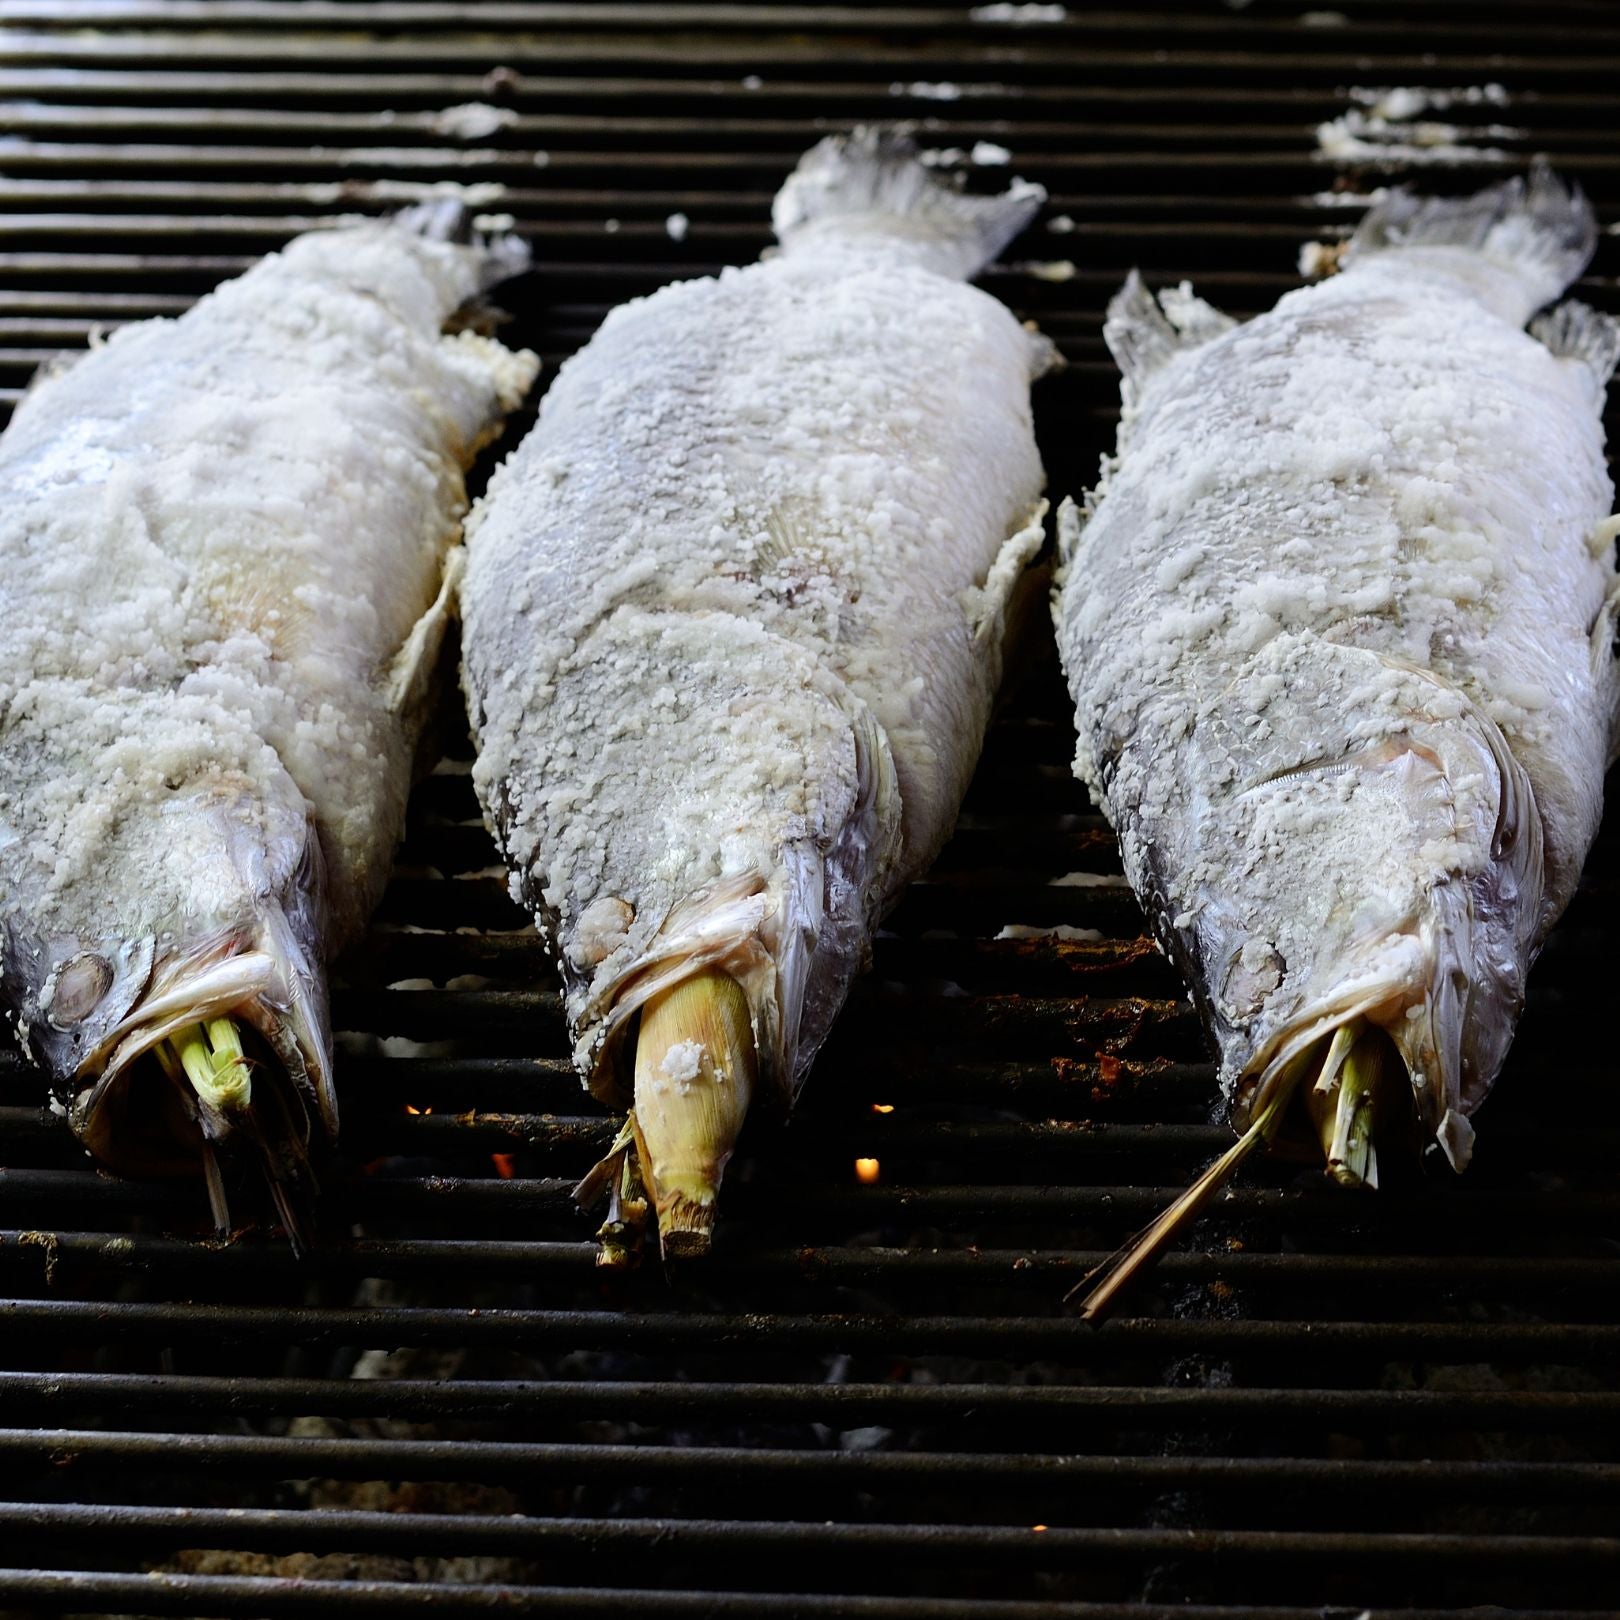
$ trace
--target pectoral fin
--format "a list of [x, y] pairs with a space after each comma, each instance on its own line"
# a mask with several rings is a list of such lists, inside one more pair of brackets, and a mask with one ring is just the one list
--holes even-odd
[[402, 715], [426, 702], [447, 627], [455, 612], [456, 593], [466, 564], [466, 550], [459, 544], [447, 552], [439, 591], [433, 602], [417, 621], [392, 661], [388, 676], [388, 705], [393, 714]]
[[1049, 504], [1041, 499], [1029, 515], [1024, 525], [1006, 538], [982, 584], [960, 593], [971, 637], [976, 647], [994, 650], [999, 658], [1009, 624], [1014, 621], [1022, 587], [1029, 585], [1029, 566], [1042, 549], [1046, 538], [1044, 520]]

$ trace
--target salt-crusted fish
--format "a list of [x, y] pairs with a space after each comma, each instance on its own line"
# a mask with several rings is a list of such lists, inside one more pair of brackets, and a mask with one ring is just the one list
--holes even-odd
[[[1064, 572], [1055, 612], [1080, 732], [1076, 768], [1118, 828], [1126, 870], [1166, 950], [1192, 983], [1244, 1139], [1143, 1242], [1160, 1242], [1302, 1095], [1338, 1180], [1376, 1184], [1376, 1141], [1417, 1123], [1461, 1170], [1471, 1154], [1471, 1115], [1503, 1066], [1536, 950], [1571, 896], [1596, 829], [1616, 732], [1614, 492], [1605, 466], [1601, 409], [1620, 341], [1613, 321], [1571, 301], [1525, 325], [1578, 276], [1595, 248], [1594, 216], [1584, 198], [1543, 170], [1457, 202], [1395, 194], [1368, 213], [1334, 279], [1286, 295], [1271, 312], [1238, 326], [1181, 288], [1152, 299], [1134, 276], [1111, 306], [1105, 333], [1124, 375], [1121, 439], [1082, 531], [1069, 508], [1060, 527]], [[1100, 1308], [1122, 1278], [1117, 1269], [1092, 1298]]]
[[464, 602], [465, 681], [480, 752], [474, 777], [514, 882], [558, 957], [578, 1065], [597, 1096], [634, 1108], [620, 1142], [581, 1191], [610, 1191], [609, 1257], [649, 1191], [666, 1253], [706, 1247], [716, 1190], [754, 1088], [788, 1102], [865, 959], [874, 921], [947, 837], [978, 754], [999, 675], [1008, 600], [1041, 542], [1042, 472], [1030, 422], [1029, 383], [1050, 361], [1051, 347], [966, 280], [1024, 225], [1043, 194], [1020, 183], [998, 198], [969, 198], [939, 183], [898, 138], [864, 133], [816, 146], [780, 192], [773, 213], [781, 254], [753, 267], [674, 285], [613, 313], [590, 345], [558, 374], [534, 431], [500, 470], [470, 523]]
[[324, 965], [328, 953], [356, 934], [380, 896], [402, 820], [430, 671], [442, 634], [468, 461], [529, 387], [536, 362], [475, 334], [442, 335], [450, 313], [521, 261], [521, 250], [429, 239], [456, 205], [429, 204], [403, 221], [306, 235], [177, 318], [132, 325], [29, 393], [0, 442], [0, 904], [4, 1001], [25, 1052], [46, 1069], [76, 1132], [101, 1161], [128, 1172], [204, 1171], [218, 1220], [228, 1218], [218, 1148], [236, 1137], [253, 1143], [295, 1242], [311, 1125], [336, 1130]]

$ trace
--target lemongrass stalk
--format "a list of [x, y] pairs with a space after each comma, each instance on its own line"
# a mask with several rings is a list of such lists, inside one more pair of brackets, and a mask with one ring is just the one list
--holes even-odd
[[1326, 1145], [1328, 1173], [1345, 1186], [1377, 1186], [1377, 1163], [1374, 1137], [1390, 1042], [1383, 1030], [1370, 1025], [1358, 1036], [1344, 1062], [1331, 1136]]
[[177, 1063], [200, 1100], [220, 1114], [245, 1112], [251, 1104], [251, 1070], [234, 1020], [221, 1017], [181, 1028], [160, 1044], [169, 1050], [165, 1055]]
[[1306, 1094], [1305, 1103], [1321, 1144], [1327, 1173], [1342, 1185], [1377, 1187], [1376, 1133], [1387, 1064], [1391, 1055], [1389, 1039], [1383, 1030], [1358, 1017], [1337, 1029], [1317, 1082]]
[[1159, 1216], [1071, 1289], [1065, 1300], [1087, 1289], [1079, 1313], [1080, 1320], [1097, 1323], [1109, 1314], [1117, 1297], [1231, 1179], [1248, 1155], [1275, 1132], [1301, 1078], [1321, 1054], [1320, 1043], [1290, 1062], [1288, 1069], [1273, 1082], [1269, 1096], [1252, 1118], [1245, 1132]]
[[1309, 1095], [1318, 1099], [1336, 1095], [1345, 1062], [1364, 1028], [1363, 1019], [1355, 1018], [1335, 1030], [1325, 1058]]
[[597, 1233], [599, 1245], [596, 1260], [597, 1267], [614, 1270], [629, 1270], [639, 1263], [650, 1209], [639, 1171], [635, 1151], [628, 1149], [620, 1155], [618, 1171], [610, 1188], [607, 1215]]
[[703, 1254], [710, 1247], [718, 1189], [750, 1104], [757, 1074], [757, 1060], [746, 996], [736, 981], [722, 971], [706, 968], [650, 1001], [643, 1009], [637, 1039], [634, 1082], [635, 1104], [630, 1121], [636, 1140], [641, 1173], [656, 1214], [662, 1249], [667, 1257]]

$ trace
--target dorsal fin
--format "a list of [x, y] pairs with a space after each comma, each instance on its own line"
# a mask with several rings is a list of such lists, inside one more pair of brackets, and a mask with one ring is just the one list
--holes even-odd
[[1570, 299], [1561, 303], [1537, 317], [1530, 325], [1529, 332], [1556, 356], [1582, 361], [1592, 370], [1600, 386], [1606, 385], [1620, 360], [1620, 321], [1577, 300]]
[[1188, 282], [1164, 291], [1156, 300], [1135, 269], [1110, 302], [1104, 326], [1104, 338], [1122, 374], [1122, 397], [1127, 409], [1135, 407], [1146, 379], [1178, 354], [1211, 341], [1236, 325], [1233, 319], [1194, 294]]

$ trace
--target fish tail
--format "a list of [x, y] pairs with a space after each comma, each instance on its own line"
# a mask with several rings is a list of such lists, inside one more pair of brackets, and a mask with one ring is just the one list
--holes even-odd
[[1524, 314], [1556, 298], [1580, 275], [1594, 254], [1598, 231], [1593, 208], [1578, 184], [1562, 180], [1548, 165], [1539, 162], [1528, 172], [1463, 198], [1423, 198], [1404, 188], [1394, 189], [1368, 212], [1352, 237], [1344, 260], [1347, 265], [1377, 254], [1415, 247], [1452, 247], [1470, 250], [1519, 279], [1530, 298]]
[[1045, 199], [1044, 187], [1020, 180], [996, 196], [970, 196], [954, 188], [939, 172], [925, 164], [909, 136], [891, 127], [864, 126], [846, 136], [828, 137], [808, 152], [774, 199], [772, 225], [785, 250], [792, 251], [801, 238], [822, 236], [830, 223], [836, 222], [837, 234], [883, 238], [908, 244], [919, 261], [964, 279], [977, 273], [1028, 223]]

